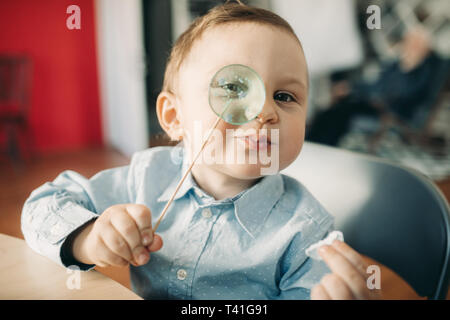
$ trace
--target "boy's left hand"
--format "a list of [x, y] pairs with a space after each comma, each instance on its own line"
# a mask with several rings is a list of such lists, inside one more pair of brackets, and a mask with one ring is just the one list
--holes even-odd
[[324, 276], [319, 284], [315, 286], [311, 289], [311, 300], [340, 300], [357, 299], [361, 300], [374, 299], [382, 299], [381, 290], [373, 289], [369, 289], [367, 285], [367, 280], [368, 276], [367, 271], [368, 263], [366, 263], [361, 255], [345, 243], [335, 239], [331, 246], [327, 245], [321, 247], [318, 252], [333, 273]]

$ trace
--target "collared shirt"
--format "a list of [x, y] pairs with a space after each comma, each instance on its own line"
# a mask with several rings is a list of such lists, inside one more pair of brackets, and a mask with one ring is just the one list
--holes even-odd
[[[152, 253], [150, 261], [145, 265], [137, 267], [130, 266], [132, 289], [146, 299], [309, 299], [310, 290], [329, 270], [324, 262], [310, 259], [305, 255], [305, 248], [325, 237], [333, 227], [333, 219], [301, 183], [290, 177], [280, 174], [264, 176], [256, 184], [234, 196], [223, 200], [216, 200], [197, 185], [190, 173], [179, 190], [157, 231], [163, 240], [163, 247], [159, 251]], [[129, 166], [105, 170], [88, 179], [72, 171], [64, 171], [52, 182], [47, 183], [32, 192], [25, 204], [22, 215], [22, 231], [29, 246], [38, 252], [67, 267], [67, 252], [63, 252], [64, 243], [70, 234], [114, 204], [127, 203], [145, 204], [151, 211], [154, 225], [189, 164], [182, 147], [156, 147], [135, 154]], [[81, 265], [88, 270], [94, 266]]]

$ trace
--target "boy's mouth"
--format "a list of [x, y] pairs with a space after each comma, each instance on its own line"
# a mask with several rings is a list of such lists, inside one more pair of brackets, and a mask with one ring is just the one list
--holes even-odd
[[270, 137], [269, 137], [265, 135], [244, 135], [240, 136], [235, 136], [238, 140], [242, 142], [249, 148], [253, 150], [265, 150], [271, 147], [271, 142]]

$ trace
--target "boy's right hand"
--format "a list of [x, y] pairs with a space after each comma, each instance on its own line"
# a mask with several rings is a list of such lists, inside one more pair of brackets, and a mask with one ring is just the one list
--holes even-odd
[[107, 209], [93, 222], [89, 224], [75, 237], [72, 248], [73, 257], [84, 264], [94, 264], [101, 267], [112, 266], [125, 266], [129, 263], [137, 266], [146, 264], [150, 258], [150, 253], [159, 250], [162, 246], [162, 240], [160, 236], [153, 234], [151, 222], [151, 212], [146, 206], [135, 204], [122, 204], [112, 206]]

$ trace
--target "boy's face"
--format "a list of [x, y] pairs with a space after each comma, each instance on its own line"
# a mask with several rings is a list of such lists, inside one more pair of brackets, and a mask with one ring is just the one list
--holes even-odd
[[[240, 179], [252, 179], [262, 176], [262, 168], [272, 167], [276, 161], [277, 171], [284, 169], [297, 157], [303, 145], [307, 110], [307, 68], [305, 59], [300, 45], [293, 35], [279, 28], [253, 23], [231, 23], [208, 30], [195, 44], [180, 70], [174, 86], [174, 107], [176, 114], [175, 118], [179, 120], [179, 126], [175, 125], [169, 130], [181, 130], [186, 147], [191, 155], [195, 155], [208, 131], [217, 119], [217, 115], [211, 110], [208, 99], [209, 87], [212, 78], [218, 70], [227, 65], [238, 64], [249, 66], [259, 74], [264, 83], [266, 91], [266, 100], [259, 118], [239, 126], [220, 121], [216, 131], [222, 135], [222, 142], [215, 135], [208, 146], [208, 150], [222, 149], [224, 159], [231, 153], [245, 152], [247, 156], [245, 163], [234, 161], [234, 163], [217, 161], [212, 164], [200, 160], [196, 166], [207, 166], [230, 176]], [[266, 135], [273, 141], [265, 147], [261, 143], [258, 150], [255, 146], [255, 137], [242, 137], [242, 132], [232, 131], [238, 134], [226, 134], [227, 129], [242, 129], [244, 132], [254, 128], [257, 137], [260, 129], [267, 129]], [[249, 163], [249, 152], [265, 153], [271, 160], [272, 164], [259, 160]], [[196, 134], [200, 123], [203, 136]], [[218, 152], [212, 151], [213, 155]]]

